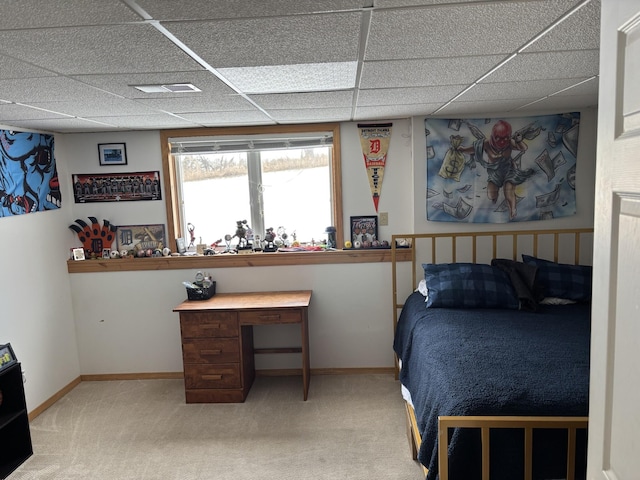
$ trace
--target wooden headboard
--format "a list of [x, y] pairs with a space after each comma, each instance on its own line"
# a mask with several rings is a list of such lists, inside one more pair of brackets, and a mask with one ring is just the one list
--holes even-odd
[[[395, 332], [400, 311], [406, 298], [417, 286], [423, 272], [422, 263], [453, 263], [457, 262], [490, 263], [493, 258], [507, 258], [521, 261], [521, 254], [525, 253], [537, 257], [562, 263], [583, 264], [591, 264], [593, 243], [593, 228], [576, 228], [574, 229], [495, 231], [473, 232], [404, 234], [393, 234], [391, 242], [393, 313], [393, 331]], [[400, 260], [398, 251], [406, 251], [407, 247], [411, 250], [410, 261]]]

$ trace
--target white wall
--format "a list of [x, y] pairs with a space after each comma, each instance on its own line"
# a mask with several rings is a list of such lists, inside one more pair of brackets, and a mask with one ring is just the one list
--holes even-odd
[[[119, 224], [166, 223], [165, 201], [131, 202], [77, 205], [72, 200], [71, 173], [162, 170], [158, 132], [101, 133], [56, 135], [56, 153], [63, 197], [63, 210], [0, 219], [0, 256], [5, 274], [0, 282], [6, 307], [0, 322], [0, 342], [12, 342], [28, 376], [27, 397], [32, 409], [80, 374], [178, 372], [182, 369], [178, 315], [171, 310], [185, 298], [182, 280], [193, 278], [194, 270], [68, 274], [65, 265], [69, 247], [80, 243], [68, 226], [77, 218], [92, 216]], [[392, 309], [390, 267], [388, 263], [362, 264], [229, 268], [213, 270], [219, 292], [279, 289], [313, 289], [310, 311], [311, 368], [392, 367]], [[456, 225], [425, 221], [425, 156], [424, 117], [393, 121], [393, 131], [378, 211], [389, 213], [389, 227], [379, 226], [379, 237], [389, 239], [392, 233], [478, 229], [478, 225]], [[582, 111], [577, 180], [578, 216], [541, 223], [504, 225], [505, 229], [593, 226], [596, 111]], [[341, 125], [344, 223], [346, 229], [351, 215], [375, 215], [355, 122]], [[299, 330], [294, 326], [255, 328], [256, 346], [288, 346], [299, 344]], [[129, 165], [120, 167], [99, 167], [97, 155], [97, 143], [126, 142]], [[299, 355], [258, 356], [257, 368], [299, 368]], [[39, 291], [36, 301], [27, 288], [35, 281]]]
[[[25, 391], [29, 410], [35, 408], [78, 376], [80, 371], [76, 342], [74, 316], [66, 262], [69, 250], [68, 220], [72, 206], [68, 195], [63, 198], [63, 206], [60, 210], [0, 218], [0, 297], [3, 311], [0, 317], [0, 344], [10, 343], [26, 377]], [[58, 165], [58, 173], [61, 178], [65, 177], [64, 165]]]

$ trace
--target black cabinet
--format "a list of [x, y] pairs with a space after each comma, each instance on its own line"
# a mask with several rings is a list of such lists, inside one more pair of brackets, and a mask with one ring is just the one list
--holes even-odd
[[29, 426], [28, 413], [26, 407], [23, 382], [20, 364], [17, 363], [0, 371], [0, 479], [4, 479], [28, 458], [33, 454]]

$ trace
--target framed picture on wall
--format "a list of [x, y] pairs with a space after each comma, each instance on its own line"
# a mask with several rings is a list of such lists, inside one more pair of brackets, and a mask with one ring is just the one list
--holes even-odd
[[99, 162], [101, 166], [112, 165], [127, 165], [126, 144], [124, 143], [111, 143], [109, 144], [98, 144], [99, 156]]
[[373, 246], [373, 242], [378, 240], [378, 220], [377, 216], [352, 216], [350, 219], [350, 223], [351, 241], [354, 248], [370, 248]]

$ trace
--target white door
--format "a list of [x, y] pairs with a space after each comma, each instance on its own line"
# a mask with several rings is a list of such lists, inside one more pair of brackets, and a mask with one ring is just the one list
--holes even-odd
[[588, 463], [588, 479], [631, 480], [640, 479], [640, 375], [637, 371], [640, 364], [640, 0], [602, 0], [602, 14], [596, 186], [593, 301]]

